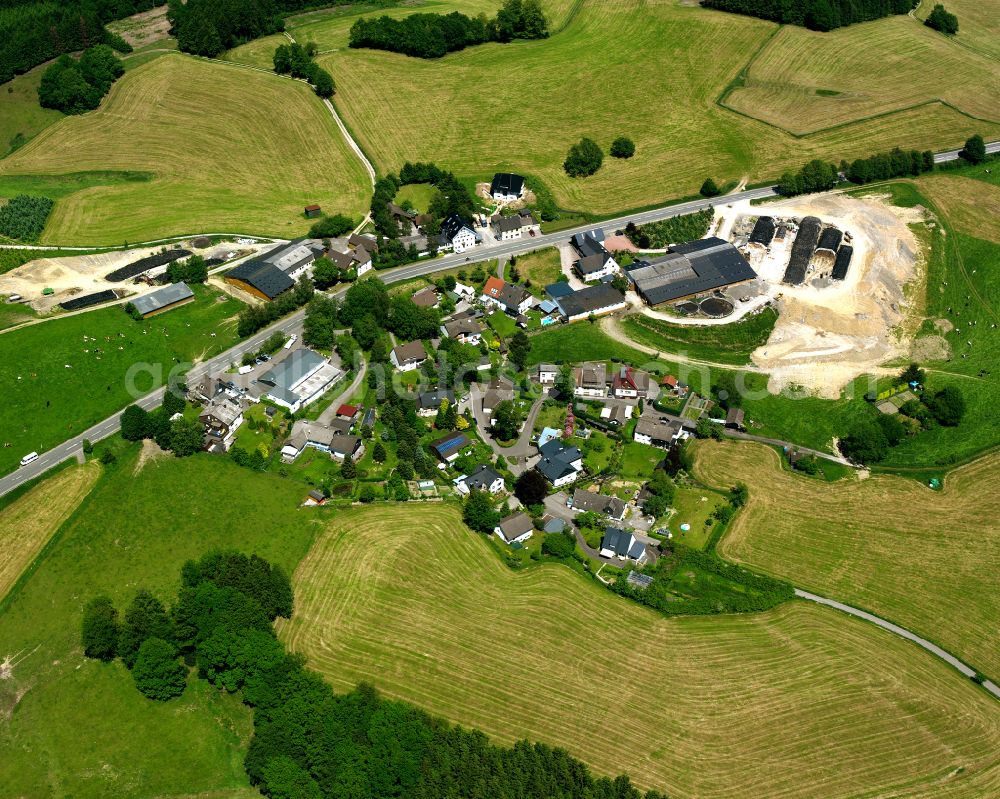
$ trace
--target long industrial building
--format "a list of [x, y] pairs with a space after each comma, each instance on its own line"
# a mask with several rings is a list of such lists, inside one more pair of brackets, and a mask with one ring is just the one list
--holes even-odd
[[651, 306], [701, 294], [754, 279], [758, 276], [744, 257], [734, 245], [716, 236], [669, 247], [666, 255], [655, 259], [636, 261], [630, 268], [628, 274], [641, 297]]

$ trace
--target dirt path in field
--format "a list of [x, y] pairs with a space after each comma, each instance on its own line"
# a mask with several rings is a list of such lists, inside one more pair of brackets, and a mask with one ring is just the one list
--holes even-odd
[[767, 370], [757, 366], [750, 365], [739, 367], [729, 364], [694, 358], [646, 346], [633, 340], [622, 327], [620, 316], [604, 316], [599, 323], [602, 330], [612, 338], [632, 348], [653, 356], [661, 356], [672, 361], [685, 364], [714, 368], [767, 374]]

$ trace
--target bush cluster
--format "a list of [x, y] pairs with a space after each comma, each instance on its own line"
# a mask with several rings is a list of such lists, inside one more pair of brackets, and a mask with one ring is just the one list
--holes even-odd
[[[696, 550], [675, 543], [670, 554], [660, 558], [653, 572], [653, 584], [645, 589], [635, 587], [627, 582], [627, 574], [623, 572], [612, 586], [612, 590], [669, 615], [696, 615], [758, 612], [770, 609], [794, 597], [794, 587], [788, 582], [754, 573], [734, 564], [727, 563], [713, 553]], [[674, 575], [686, 571], [700, 572], [718, 579], [711, 581], [712, 588], [706, 589], [701, 596], [680, 597], [670, 589], [670, 582]], [[738, 585], [741, 590], [728, 590], [721, 585], [726, 582]], [[727, 505], [728, 511], [728, 516], [732, 515], [732, 506]]]
[[281, 294], [272, 301], [262, 304], [248, 306], [241, 311], [238, 318], [237, 333], [242, 338], [249, 336], [306, 304], [312, 299], [314, 292], [314, 287], [310, 279], [303, 274], [292, 289]]
[[453, 214], [468, 219], [476, 213], [476, 203], [471, 192], [453, 173], [439, 168], [436, 164], [420, 162], [415, 163], [405, 162], [398, 175], [390, 173], [376, 182], [370, 207], [371, 219], [378, 232], [390, 239], [389, 247], [379, 247], [379, 251], [373, 256], [376, 268], [387, 268], [403, 262], [407, 259], [415, 260], [416, 253], [414, 248], [413, 257], [395, 241], [400, 235], [400, 227], [388, 208], [401, 186], [429, 182], [436, 190], [427, 212], [432, 221], [424, 225], [431, 249], [435, 247], [433, 239], [440, 230], [440, 222]]
[[924, 24], [933, 29], [948, 35], [953, 35], [957, 33], [959, 28], [958, 19], [956, 15], [947, 11], [944, 6], [936, 3]]
[[86, 49], [78, 61], [65, 54], [46, 69], [42, 76], [38, 89], [39, 102], [42, 107], [56, 109], [68, 114], [76, 114], [97, 108], [101, 101], [117, 78], [124, 74], [124, 66], [109, 46], [102, 44]]
[[702, 238], [708, 232], [714, 213], [713, 209], [709, 208], [695, 213], [668, 218], [660, 221], [637, 226], [632, 221], [626, 225], [625, 234], [634, 245], [641, 249], [666, 247], [670, 244], [680, 243]]
[[599, 145], [589, 137], [583, 137], [579, 142], [571, 146], [563, 165], [567, 174], [572, 177], [583, 177], [593, 175], [602, 166], [604, 154]]
[[163, 405], [150, 413], [136, 405], [130, 405], [124, 411], [121, 418], [121, 435], [125, 440], [132, 441], [151, 439], [163, 449], [173, 451], [176, 456], [181, 457], [189, 456], [201, 450], [203, 443], [203, 427], [197, 422], [181, 418], [171, 421], [171, 417], [185, 410], [185, 401], [179, 394], [172, 390], [165, 392]]
[[173, 262], [168, 265], [166, 274], [169, 283], [183, 282], [191, 284], [205, 283], [208, 278], [208, 266], [204, 258], [198, 255], [193, 255], [186, 260]]
[[539, 39], [548, 36], [548, 28], [539, 0], [505, 0], [496, 17], [488, 20], [483, 14], [473, 18], [456, 11], [448, 14], [418, 13], [400, 19], [384, 16], [377, 18], [359, 18], [350, 28], [349, 47], [386, 50], [420, 58], [438, 58], [455, 51], [486, 42], [509, 42], [515, 39]]
[[335, 92], [335, 85], [332, 77], [329, 72], [321, 67], [313, 60], [316, 50], [316, 44], [309, 43], [304, 46], [296, 42], [286, 45], [280, 45], [276, 48], [273, 58], [274, 70], [280, 74], [289, 74], [293, 77], [306, 80], [312, 85], [316, 94], [321, 97], [326, 98], [332, 97]]
[[355, 226], [353, 220], [342, 214], [334, 214], [332, 215], [326, 215], [314, 223], [311, 227], [309, 233], [310, 237], [315, 238], [337, 238], [346, 234], [353, 230]]
[[120, 38], [104, 29], [104, 23], [113, 19], [119, 19], [153, 7], [152, 3], [145, 2], [133, 3], [128, 0], [112, 3], [102, 1], [85, 3], [74, 0], [57, 2], [43, 0], [39, 2], [4, 2], [0, 6], [0, 84], [36, 66], [66, 53], [81, 51], [99, 44], [107, 44], [122, 52], [129, 52], [133, 49]]
[[891, 449], [907, 438], [939, 425], [949, 427], [957, 426], [961, 422], [966, 409], [964, 397], [957, 387], [949, 385], [933, 393], [923, 388], [924, 372], [915, 364], [911, 364], [900, 376], [901, 383], [915, 385], [916, 398], [903, 403], [896, 414], [874, 414], [856, 423], [839, 442], [840, 452], [850, 461], [861, 464], [875, 463], [884, 459]]
[[23, 195], [17, 195], [0, 207], [0, 236], [27, 242], [37, 241], [43, 231], [49, 215], [54, 205], [54, 201], [48, 198]]

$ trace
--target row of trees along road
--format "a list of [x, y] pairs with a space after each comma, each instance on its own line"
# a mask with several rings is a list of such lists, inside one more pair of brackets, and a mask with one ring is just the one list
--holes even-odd
[[328, 71], [319, 66], [313, 59], [317, 51], [317, 45], [312, 42], [302, 45], [294, 41], [293, 43], [279, 45], [274, 52], [273, 61], [275, 71], [280, 74], [289, 74], [293, 77], [307, 80], [313, 87], [316, 94], [321, 97], [326, 98], [332, 97], [335, 92], [334, 80]]

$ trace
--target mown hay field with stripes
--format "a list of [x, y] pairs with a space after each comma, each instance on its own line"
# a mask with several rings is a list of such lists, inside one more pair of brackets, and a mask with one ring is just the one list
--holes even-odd
[[[299, 41], [317, 41], [323, 63], [338, 80], [337, 108], [381, 170], [396, 170], [407, 160], [433, 160], [466, 176], [485, 179], [498, 169], [537, 175], [552, 189], [562, 207], [607, 213], [696, 193], [707, 174], [721, 182], [774, 177], [816, 155], [838, 160], [899, 146], [919, 149], [958, 146], [975, 127], [986, 135], [1000, 134], [1000, 124], [976, 123], [958, 110], [937, 103], [899, 112], [914, 101], [906, 92], [917, 91], [920, 101], [936, 96], [937, 79], [924, 80], [925, 69], [905, 76], [892, 72], [888, 87], [882, 67], [864, 73], [851, 59], [832, 58], [856, 75], [843, 77], [857, 95], [871, 98], [858, 115], [899, 111], [800, 139], [760, 120], [754, 107], [744, 116], [716, 103], [762, 46], [766, 55], [776, 25], [763, 21], [676, 3], [629, 0], [582, 0], [563, 28], [545, 41], [482, 45], [430, 61], [380, 51], [348, 49], [348, 31], [355, 17], [345, 15], [291, 29]], [[592, 137], [607, 150], [613, 138], [624, 133], [636, 141], [636, 155], [627, 161], [606, 157], [601, 170], [587, 179], [570, 179], [561, 169], [568, 147], [582, 136]], [[917, 55], [951, 56], [959, 75], [982, 82], [990, 79], [978, 55], [945, 42], [945, 52], [926, 45]], [[943, 74], [958, 99], [971, 103], [969, 112], [983, 111], [991, 93]], [[831, 121], [828, 110], [805, 103], [803, 130], [817, 130], [854, 118], [845, 113]], [[909, 19], [907, 29], [919, 43], [928, 41], [919, 23]], [[883, 36], [879, 27], [873, 29], [866, 39], [875, 51]], [[828, 60], [826, 47], [814, 47], [810, 54], [822, 63]], [[914, 66], [908, 55], [902, 69]]]
[[2, 600], [57, 530], [90, 491], [100, 474], [100, 468], [95, 462], [68, 468], [32, 488], [0, 512], [0, 600]]
[[[959, 17], [959, 31], [954, 37], [955, 42], [995, 58], [1000, 58], [1000, 17], [995, 6], [991, 3], [980, 0], [947, 0], [946, 9]], [[925, 20], [939, 0], [923, 0], [915, 11], [916, 18]]]
[[987, 675], [1000, 676], [1000, 654], [995, 635], [1000, 615], [1000, 576], [994, 566], [1000, 562], [1000, 455], [990, 455], [947, 474], [942, 491], [933, 491], [916, 480], [879, 474], [865, 480], [845, 479], [831, 484], [783, 470], [777, 452], [756, 443], [699, 443], [695, 470], [700, 480], [723, 488], [741, 481], [750, 487], [750, 502], [734, 520], [717, 549], [724, 557], [790, 580], [799, 587], [869, 610], [936, 642]]
[[329, 112], [305, 84], [254, 71], [168, 53], [129, 72], [116, 83], [98, 111], [64, 118], [0, 163], [0, 176], [132, 171], [153, 173], [152, 180], [91, 187], [59, 199], [43, 235], [45, 243], [86, 245], [119, 244], [195, 232], [268, 234], [289, 237], [304, 234], [309, 224], [302, 214], [303, 205], [316, 202], [328, 213], [342, 212], [359, 218], [370, 200], [370, 184], [358, 160], [348, 149]]
[[908, 16], [898, 16], [821, 33], [794, 26], [784, 26], [753, 60], [743, 87], [735, 90], [726, 101], [730, 107], [799, 135], [928, 102], [943, 101], [970, 116], [961, 130], [974, 131], [979, 119], [1000, 123], [1000, 63], [958, 45]]
[[923, 177], [917, 181], [918, 188], [928, 196], [947, 219], [949, 225], [958, 232], [1000, 244], [1000, 185], [993, 185], [984, 181], [944, 174], [936, 174]]
[[639, 785], [663, 789], [672, 797], [846, 797], [867, 796], [974, 797], [1000, 791], [1000, 716], [992, 699], [937, 660], [876, 627], [798, 600], [761, 615], [668, 619], [610, 593], [563, 566], [547, 565], [515, 573], [502, 564], [485, 540], [465, 528], [455, 506], [410, 504], [350, 510], [335, 516], [295, 573], [296, 609], [292, 620], [279, 626], [279, 636], [341, 691], [365, 680], [386, 693], [507, 742], [525, 737], [564, 747], [601, 774], [628, 773]]

